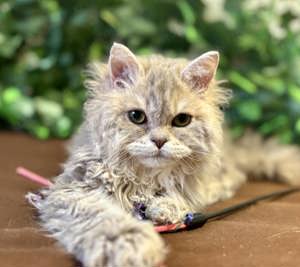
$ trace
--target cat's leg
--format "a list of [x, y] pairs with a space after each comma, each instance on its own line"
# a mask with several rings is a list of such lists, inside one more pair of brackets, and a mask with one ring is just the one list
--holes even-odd
[[101, 187], [91, 189], [90, 187], [81, 182], [73, 182], [69, 184], [56, 184], [48, 190], [43, 192], [44, 196], [37, 205], [44, 228], [48, 230], [63, 246], [87, 267], [122, 267], [120, 266], [152, 267], [157, 266], [164, 259], [166, 252], [163, 242], [150, 223], [138, 221], [123, 210], [105, 193]]
[[177, 223], [182, 221], [187, 213], [191, 211], [187, 204], [182, 200], [177, 197], [163, 196], [158, 196], [160, 197], [155, 197], [147, 204], [146, 211], [146, 217], [150, 219], [156, 224], [160, 224]]
[[234, 145], [231, 154], [235, 161], [239, 169], [252, 178], [260, 179], [263, 178], [285, 182], [291, 184], [300, 184], [300, 148], [295, 145], [280, 144], [276, 139], [263, 140], [259, 135], [252, 132], [249, 132], [237, 142]]

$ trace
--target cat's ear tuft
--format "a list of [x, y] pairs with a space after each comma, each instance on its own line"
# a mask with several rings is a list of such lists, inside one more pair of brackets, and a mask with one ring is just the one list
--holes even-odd
[[123, 45], [118, 43], [114, 43], [110, 50], [110, 54], [108, 64], [110, 75], [111, 80], [113, 84], [120, 87], [124, 87], [128, 84], [134, 84], [139, 74], [139, 65], [137, 60], [135, 56], [127, 47]]
[[182, 80], [191, 86], [191, 87], [200, 91], [205, 91], [208, 87], [210, 83], [213, 79], [216, 73], [219, 61], [219, 53], [216, 51], [212, 51], [205, 53], [195, 59], [186, 66], [183, 70], [181, 74]]

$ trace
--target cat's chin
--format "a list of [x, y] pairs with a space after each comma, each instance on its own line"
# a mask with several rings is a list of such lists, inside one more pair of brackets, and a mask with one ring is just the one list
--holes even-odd
[[140, 163], [146, 167], [151, 168], [164, 168], [172, 165], [174, 160], [160, 156], [156, 156], [154, 157], [142, 157], [138, 159]]

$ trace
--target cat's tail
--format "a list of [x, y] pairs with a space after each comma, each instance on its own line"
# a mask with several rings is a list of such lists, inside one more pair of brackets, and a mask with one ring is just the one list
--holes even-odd
[[229, 146], [229, 150], [226, 154], [231, 156], [237, 167], [249, 177], [256, 179], [263, 179], [275, 180], [286, 183], [296, 185], [296, 184], [300, 185], [300, 146], [295, 145], [280, 144], [277, 140], [273, 138], [265, 140], [259, 135], [250, 131], [248, 131], [243, 137]]

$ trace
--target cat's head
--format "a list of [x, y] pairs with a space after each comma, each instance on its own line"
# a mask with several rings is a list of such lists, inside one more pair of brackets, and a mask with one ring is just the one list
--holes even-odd
[[96, 147], [106, 162], [118, 162], [123, 164], [138, 165], [148, 168], [164, 168], [168, 166], [180, 166], [193, 167], [217, 151], [222, 136], [221, 125], [223, 116], [218, 106], [225, 102], [227, 98], [225, 93], [217, 86], [214, 79], [219, 60], [219, 53], [214, 51], [208, 52], [189, 62], [182, 59], [172, 59], [159, 56], [153, 56], [142, 58], [136, 57], [128, 48], [123, 45], [115, 43], [111, 49], [108, 64], [94, 65], [90, 70], [90, 77], [86, 84], [90, 92], [90, 96], [86, 104], [86, 118], [89, 123], [90, 131]]

